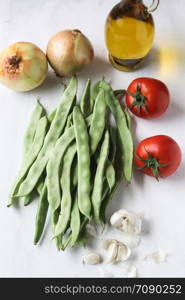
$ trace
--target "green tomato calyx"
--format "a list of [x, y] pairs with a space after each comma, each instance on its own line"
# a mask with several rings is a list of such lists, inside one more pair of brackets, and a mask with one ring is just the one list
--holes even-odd
[[141, 84], [137, 83], [137, 88], [136, 93], [132, 93], [129, 91], [127, 91], [127, 94], [134, 98], [134, 102], [132, 104], [130, 108], [133, 109], [136, 105], [137, 109], [137, 111], [140, 115], [141, 111], [141, 108], [143, 108], [147, 114], [148, 112], [148, 108], [146, 103], [147, 99], [143, 94], [142, 94], [140, 85]]
[[166, 167], [169, 164], [160, 164], [157, 158], [153, 156], [152, 155], [152, 154], [145, 149], [147, 153], [147, 159], [144, 159], [139, 156], [136, 153], [136, 158], [143, 162], [144, 165], [140, 168], [138, 169], [142, 170], [147, 168], [151, 169], [152, 172], [154, 177], [159, 181], [159, 177], [161, 177], [160, 172], [160, 170], [158, 169]]

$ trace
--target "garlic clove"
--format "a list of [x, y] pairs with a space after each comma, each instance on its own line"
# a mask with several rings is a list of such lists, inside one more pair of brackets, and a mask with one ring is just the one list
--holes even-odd
[[113, 240], [112, 241], [109, 245], [108, 248], [108, 252], [107, 263], [113, 264], [115, 263], [117, 258], [118, 246], [117, 241]]
[[107, 240], [103, 242], [103, 245], [104, 249], [108, 250], [108, 254], [107, 263], [109, 263], [113, 264], [117, 262], [125, 261], [130, 257], [131, 253], [131, 249], [125, 244], [119, 241], [113, 239], [111, 240]]
[[131, 254], [131, 250], [126, 244], [120, 243], [119, 244], [117, 254], [116, 261], [118, 262], [122, 261], [122, 262], [127, 260], [130, 256]]
[[108, 246], [115, 241], [117, 240], [111, 239], [107, 239], [109, 240], [104, 240], [102, 246], [104, 247], [102, 248], [106, 250], [110, 247]]
[[139, 234], [141, 233], [142, 225], [142, 218], [143, 218], [141, 214], [137, 214], [130, 212], [127, 211], [123, 209], [121, 209], [113, 214], [110, 219], [110, 222], [112, 226], [126, 233], [131, 234]]
[[124, 210], [122, 209], [117, 211], [111, 216], [110, 221], [110, 222], [113, 227], [120, 228], [122, 224], [122, 218], [127, 212]]
[[102, 260], [99, 254], [93, 253], [90, 253], [86, 254], [83, 258], [83, 263], [91, 265], [95, 265], [100, 263]]

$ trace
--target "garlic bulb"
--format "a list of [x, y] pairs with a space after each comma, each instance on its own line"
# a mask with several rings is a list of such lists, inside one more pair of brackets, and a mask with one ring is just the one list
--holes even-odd
[[90, 254], [86, 254], [83, 258], [83, 262], [86, 264], [95, 265], [95, 264], [99, 264], [102, 260], [100, 256], [101, 255], [99, 255], [95, 253], [88, 253]]
[[93, 48], [90, 42], [85, 35], [84, 35], [78, 30], [66, 30], [59, 32], [52, 37], [49, 41], [47, 46], [47, 50], [46, 52], [48, 60], [51, 66], [55, 71], [58, 76], [67, 76], [75, 74], [79, 72], [88, 64], [93, 60], [94, 54]]
[[107, 264], [108, 263], [114, 264], [114, 263], [126, 261], [130, 256], [131, 255], [131, 251], [129, 247], [125, 244], [124, 244], [121, 242], [113, 239], [111, 240], [106, 240], [103, 245], [106, 250], [108, 250]]
[[28, 91], [34, 89], [42, 83], [46, 77], [48, 69], [48, 65], [46, 57], [42, 50], [35, 45], [31, 43], [27, 42], [18, 42], [10, 46], [0, 53], [0, 80], [3, 84], [12, 89], [18, 91]]
[[142, 217], [141, 215], [126, 211], [127, 210], [121, 209], [113, 214], [110, 219], [110, 222], [112, 226], [126, 233], [131, 234], [139, 234], [141, 233], [142, 225]]

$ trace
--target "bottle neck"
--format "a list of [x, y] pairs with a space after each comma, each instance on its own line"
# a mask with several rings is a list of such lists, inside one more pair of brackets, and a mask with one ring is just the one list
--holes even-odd
[[144, 3], [143, 2], [143, 0], [122, 0], [121, 2], [124, 4], [128, 2], [132, 4]]
[[129, 7], [127, 8], [131, 7], [129, 8], [134, 7], [143, 7], [144, 5], [143, 0], [122, 0], [120, 3], [120, 7]]

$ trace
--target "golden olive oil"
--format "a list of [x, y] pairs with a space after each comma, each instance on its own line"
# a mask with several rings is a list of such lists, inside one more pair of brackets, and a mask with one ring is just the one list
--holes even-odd
[[141, 63], [150, 50], [153, 43], [155, 30], [154, 23], [152, 16], [148, 11], [141, 0], [123, 0], [115, 6], [110, 13], [107, 19], [105, 26], [105, 37], [106, 43], [109, 53], [109, 57], [110, 61], [116, 68], [124, 71], [128, 71], [137, 68]]

